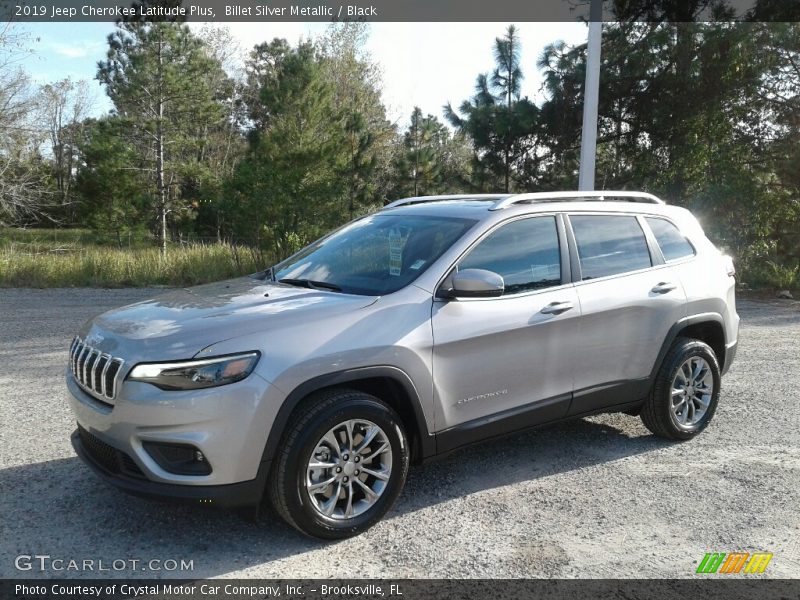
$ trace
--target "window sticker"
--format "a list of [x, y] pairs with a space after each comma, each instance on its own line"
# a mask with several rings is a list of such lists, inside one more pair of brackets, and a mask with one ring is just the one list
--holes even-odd
[[389, 265], [389, 276], [400, 276], [402, 267], [402, 259], [403, 241], [402, 234], [398, 228], [393, 228], [389, 230], [389, 252], [390, 256]]
[[417, 259], [410, 267], [411, 270], [418, 270], [424, 265], [426, 261], [423, 259]]

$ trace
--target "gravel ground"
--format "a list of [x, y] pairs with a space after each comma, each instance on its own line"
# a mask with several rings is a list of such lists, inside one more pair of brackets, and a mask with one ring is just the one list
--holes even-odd
[[[741, 301], [740, 354], [724, 381], [720, 406], [711, 427], [691, 443], [668, 443], [652, 437], [634, 416], [609, 415], [571, 422], [475, 446], [411, 471], [405, 491], [386, 519], [364, 535], [335, 544], [306, 539], [269, 515], [252, 525], [233, 513], [160, 504], [130, 497], [99, 482], [74, 455], [68, 438], [75, 425], [67, 405], [62, 375], [71, 337], [84, 320], [103, 310], [152, 296], [157, 290], [0, 290], [0, 577], [41, 576], [37, 571], [18, 572], [13, 565], [18, 554], [49, 555], [54, 559], [132, 560], [193, 560], [192, 572], [125, 570], [104, 575], [211, 577], [689, 577], [706, 551], [770, 551], [776, 554], [765, 576], [800, 578], [800, 401], [800, 301]], [[86, 576], [91, 574], [48, 571], [47, 576]]]

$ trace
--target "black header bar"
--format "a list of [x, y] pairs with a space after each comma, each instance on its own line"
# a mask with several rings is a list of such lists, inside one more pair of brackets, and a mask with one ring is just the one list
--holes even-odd
[[[39, 22], [66, 22], [131, 20], [215, 22], [325, 22], [336, 21], [405, 22], [549, 22], [588, 21], [590, 13], [590, 0], [282, 0], [154, 0], [134, 3], [129, 0], [0, 0], [0, 21]], [[678, 2], [670, 0], [603, 0], [603, 21], [681, 22], [686, 21], [800, 21], [800, 0], [699, 0], [695, 2]]]
[[128, 598], [142, 598], [164, 600], [270, 600], [277, 598], [288, 600], [327, 600], [335, 598], [350, 598], [362, 600], [443, 600], [447, 599], [482, 600], [489, 598], [567, 600], [590, 598], [637, 600], [700, 600], [795, 600], [800, 598], [800, 580], [767, 580], [739, 574], [722, 577], [699, 575], [689, 579], [613, 580], [588, 579], [584, 580], [448, 580], [444, 579], [350, 580], [189, 579], [167, 580], [80, 579], [0, 580], [0, 600], [120, 600]]

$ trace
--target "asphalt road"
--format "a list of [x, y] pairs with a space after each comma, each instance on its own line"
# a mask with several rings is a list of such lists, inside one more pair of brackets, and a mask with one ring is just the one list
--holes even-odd
[[[160, 504], [127, 496], [99, 482], [74, 455], [68, 438], [75, 425], [66, 402], [63, 372], [70, 340], [83, 321], [99, 312], [153, 295], [155, 290], [0, 290], [0, 577], [91, 576], [92, 572], [45, 570], [18, 571], [14, 566], [18, 555], [48, 555], [53, 559], [102, 561], [106, 569], [125, 560], [123, 569], [95, 575], [210, 577], [691, 577], [704, 552], [769, 551], [775, 555], [764, 576], [800, 578], [800, 301], [741, 301], [740, 354], [724, 381], [720, 406], [710, 428], [691, 443], [669, 443], [653, 438], [635, 417], [616, 414], [571, 422], [472, 447], [425, 466], [412, 469], [406, 489], [386, 519], [361, 537], [333, 544], [307, 539], [268, 515], [255, 525], [232, 513]], [[156, 571], [142, 570], [142, 564], [152, 560], [193, 561], [193, 571]]]

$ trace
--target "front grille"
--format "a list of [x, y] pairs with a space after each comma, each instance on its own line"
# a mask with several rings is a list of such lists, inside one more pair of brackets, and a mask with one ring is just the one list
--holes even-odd
[[82, 388], [99, 399], [107, 402], [115, 399], [118, 386], [118, 381], [124, 361], [92, 347], [85, 343], [79, 336], [73, 340], [70, 350], [70, 368], [73, 375]]
[[133, 477], [144, 478], [144, 474], [138, 466], [129, 455], [107, 444], [89, 432], [78, 424], [78, 430], [82, 445], [85, 450], [92, 460], [104, 469], [113, 474], [125, 474]]

